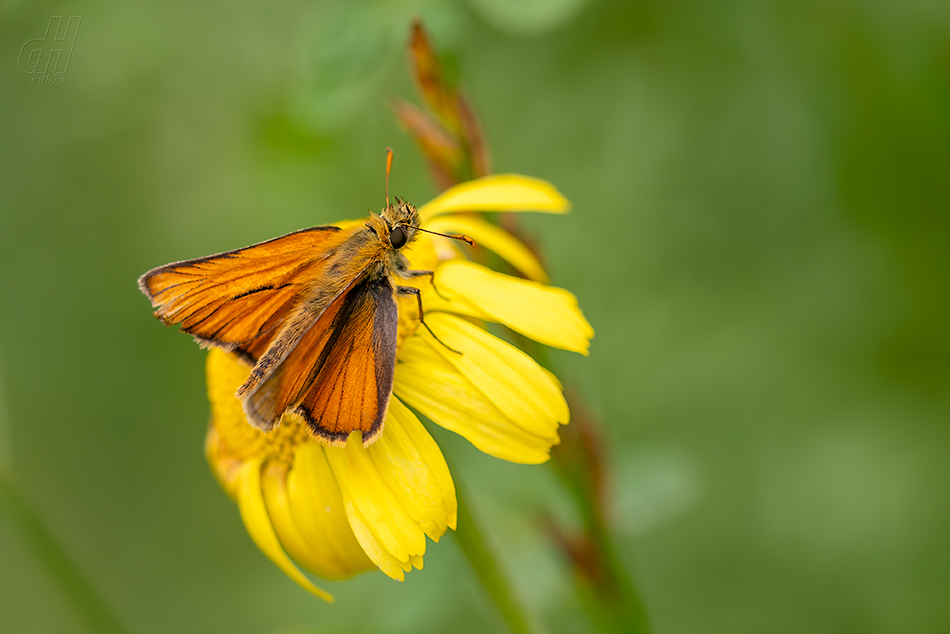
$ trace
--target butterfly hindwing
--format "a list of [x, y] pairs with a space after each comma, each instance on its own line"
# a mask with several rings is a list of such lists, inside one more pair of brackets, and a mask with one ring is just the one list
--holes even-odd
[[[276, 328], [298, 302], [302, 291], [319, 273], [323, 263], [313, 255], [331, 249], [345, 236], [337, 227], [325, 226], [306, 229], [248, 247], [211, 256], [168, 264], [145, 273], [139, 280], [140, 289], [148, 296], [156, 310], [155, 314], [167, 324], [181, 324], [182, 330], [194, 336], [203, 344], [216, 346], [256, 358], [256, 354], [248, 353], [254, 340], [268, 334], [272, 337]], [[256, 345], [254, 349], [258, 353], [264, 346]]]
[[336, 340], [329, 342], [322, 355], [323, 363], [314, 381], [305, 392], [293, 410], [307, 422], [312, 432], [332, 444], [343, 445], [352, 431], [361, 430], [363, 445], [369, 443], [381, 432], [391, 396], [395, 363], [398, 323], [398, 312], [393, 289], [388, 279], [384, 278], [365, 282], [352, 292], [351, 314], [338, 325]]
[[261, 428], [269, 429], [287, 408], [301, 416], [314, 434], [331, 444], [343, 445], [352, 431], [361, 430], [364, 443], [368, 443], [381, 431], [392, 388], [395, 363], [398, 312], [392, 287], [387, 277], [360, 280], [331, 302], [270, 375], [245, 396], [244, 407], [249, 419]]
[[265, 431], [271, 429], [285, 410], [297, 401], [319, 372], [322, 352], [327, 345], [339, 320], [345, 318], [347, 301], [353, 301], [349, 294], [356, 288], [359, 280], [354, 280], [349, 286], [328, 301], [314, 305], [310, 302], [305, 302], [289, 317], [279, 333], [272, 340], [265, 351], [258, 359], [246, 381], [237, 391], [236, 395], [242, 402], [249, 422]]

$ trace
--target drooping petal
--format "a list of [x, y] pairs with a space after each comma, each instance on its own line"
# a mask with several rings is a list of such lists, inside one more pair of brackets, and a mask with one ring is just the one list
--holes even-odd
[[288, 470], [286, 465], [271, 465], [265, 468], [262, 484], [266, 505], [273, 524], [284, 549], [300, 564], [326, 578], [345, 578], [374, 567], [357, 542], [347, 520], [339, 490], [323, 454], [323, 449], [316, 443], [307, 443], [299, 448], [292, 469]]
[[546, 181], [517, 174], [496, 174], [460, 184], [447, 190], [433, 200], [418, 209], [424, 221], [445, 213], [465, 211], [534, 211], [552, 213], [567, 213], [570, 204], [555, 187]]
[[270, 518], [263, 496], [261, 484], [261, 458], [252, 458], [243, 464], [240, 470], [237, 489], [237, 500], [242, 519], [249, 534], [260, 550], [288, 576], [309, 592], [329, 602], [333, 602], [333, 596], [315, 586], [293, 563], [282, 548]]
[[539, 282], [547, 282], [548, 278], [540, 262], [531, 250], [509, 232], [474, 215], [453, 214], [437, 217], [427, 224], [426, 229], [442, 233], [462, 234], [471, 238], [479, 245], [497, 254], [529, 279]]
[[[495, 272], [475, 263], [460, 260], [446, 262], [439, 268], [436, 286], [440, 294], [451, 300], [473, 306], [489, 321], [499, 322], [522, 334], [543, 344], [587, 355], [593, 329], [584, 317], [573, 294], [565, 290]], [[463, 314], [472, 314], [463, 310]]]
[[369, 524], [357, 513], [352, 513], [348, 518], [352, 529], [357, 540], [368, 556], [384, 574], [397, 581], [404, 581], [405, 573], [411, 571], [412, 567], [410, 561], [402, 562], [390, 553], [378, 540]]
[[324, 542], [305, 538], [296, 525], [290, 510], [286, 487], [288, 466], [281, 463], [275, 463], [264, 467], [261, 483], [265, 505], [273, 527], [284, 550], [299, 564], [325, 578], [343, 578], [347, 576], [326, 546]]
[[308, 443], [298, 447], [292, 469], [288, 475], [287, 488], [291, 512], [294, 522], [310, 543], [327, 550], [343, 576], [347, 576], [375, 568], [373, 562], [368, 558], [353, 534], [346, 513], [341, 493], [327, 460], [324, 448], [317, 443]]
[[367, 449], [363, 447], [360, 435], [354, 431], [344, 448], [331, 448], [326, 451], [327, 458], [340, 488], [348, 519], [357, 539], [367, 554], [382, 571], [391, 577], [402, 580], [403, 576], [393, 563], [406, 572], [411, 569], [411, 558], [425, 554], [425, 534], [419, 526], [408, 514], [399, 499], [392, 492]]
[[385, 432], [379, 440], [368, 448], [368, 452], [375, 462], [381, 476], [407, 513], [432, 540], [438, 542], [447, 527], [455, 528], [457, 517], [457, 509], [454, 484], [443, 456], [438, 446], [413, 413], [396, 398], [392, 397], [385, 425]]

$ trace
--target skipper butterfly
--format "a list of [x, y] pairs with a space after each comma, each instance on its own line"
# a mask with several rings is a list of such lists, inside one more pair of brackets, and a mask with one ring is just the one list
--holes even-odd
[[[249, 422], [264, 432], [272, 429], [286, 411], [300, 415], [316, 438], [327, 444], [343, 446], [352, 431], [361, 431], [364, 447], [376, 440], [381, 433], [392, 389], [395, 364], [398, 320], [397, 295], [413, 295], [417, 298], [420, 322], [425, 325], [419, 288], [399, 284], [434, 272], [411, 270], [402, 250], [418, 236], [420, 217], [415, 206], [396, 197], [396, 205], [389, 204], [388, 183], [393, 151], [387, 147], [385, 209], [350, 228], [318, 225], [244, 248], [200, 258], [172, 263], [150, 270], [138, 279], [139, 288], [151, 300], [156, 316], [167, 325], [181, 324], [181, 330], [193, 336], [202, 347], [217, 347], [234, 354], [253, 367], [247, 379], [236, 392]], [[445, 235], [471, 244], [475, 243], [465, 236]]]

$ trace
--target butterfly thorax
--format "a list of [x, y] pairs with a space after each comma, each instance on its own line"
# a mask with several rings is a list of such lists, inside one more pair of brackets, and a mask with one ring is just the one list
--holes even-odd
[[[360, 224], [346, 229], [347, 233], [339, 245], [329, 256], [321, 268], [320, 283], [313, 285], [315, 297], [325, 298], [341, 291], [349, 284], [358, 279], [387, 277], [408, 266], [408, 260], [398, 251], [416, 238], [415, 227], [419, 217], [415, 207], [400, 200], [398, 206], [391, 205], [378, 214], [373, 213]], [[316, 303], [322, 305], [322, 300]]]

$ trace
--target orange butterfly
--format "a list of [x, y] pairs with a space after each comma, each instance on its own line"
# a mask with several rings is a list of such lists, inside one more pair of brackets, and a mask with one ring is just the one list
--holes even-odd
[[[156, 309], [155, 315], [167, 325], [178, 324], [203, 347], [215, 346], [236, 354], [253, 367], [247, 380], [236, 392], [250, 423], [264, 431], [270, 430], [287, 410], [302, 416], [317, 439], [342, 447], [352, 431], [361, 430], [364, 447], [380, 435], [391, 395], [395, 364], [398, 316], [395, 295], [416, 295], [420, 322], [425, 325], [419, 288], [399, 285], [398, 280], [433, 275], [432, 271], [414, 271], [400, 250], [415, 239], [420, 219], [416, 207], [396, 197], [397, 206], [389, 205], [388, 182], [393, 152], [387, 147], [387, 203], [381, 214], [372, 213], [364, 224], [345, 229], [333, 226], [312, 227], [241, 249], [161, 266], [142, 275], [137, 283]], [[475, 245], [466, 236], [447, 236]]]

